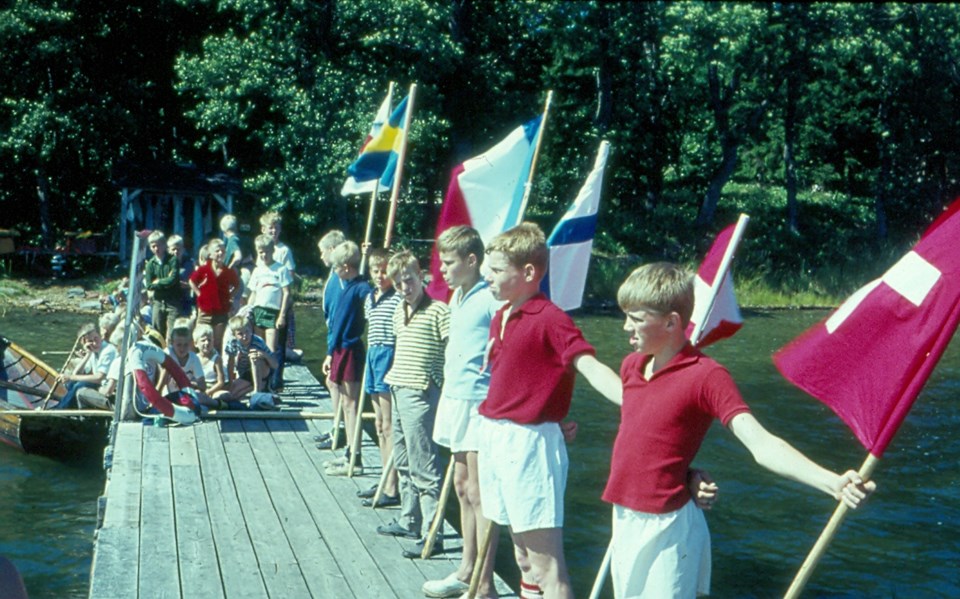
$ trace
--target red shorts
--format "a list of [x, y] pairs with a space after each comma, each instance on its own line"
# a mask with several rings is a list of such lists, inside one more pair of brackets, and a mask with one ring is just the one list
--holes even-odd
[[360, 382], [365, 364], [365, 353], [362, 345], [354, 348], [339, 349], [335, 349], [332, 354], [332, 358], [331, 369], [329, 377], [332, 383]]

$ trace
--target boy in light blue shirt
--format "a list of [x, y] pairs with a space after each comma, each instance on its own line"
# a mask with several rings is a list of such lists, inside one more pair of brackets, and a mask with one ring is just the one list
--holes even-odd
[[[453, 293], [450, 299], [450, 332], [445, 358], [444, 381], [433, 431], [433, 441], [450, 449], [454, 460], [454, 483], [460, 505], [463, 546], [461, 563], [457, 571], [443, 579], [427, 581], [422, 590], [429, 597], [458, 596], [467, 590], [476, 558], [480, 537], [489, 525], [482, 513], [477, 472], [478, 429], [480, 420], [477, 407], [486, 398], [489, 385], [489, 372], [484, 367], [484, 357], [492, 318], [503, 303], [495, 299], [480, 273], [484, 250], [483, 242], [475, 229], [464, 226], [455, 226], [443, 232], [437, 240], [441, 273]], [[497, 597], [492, 576], [492, 564], [496, 551], [494, 538], [476, 597]]]

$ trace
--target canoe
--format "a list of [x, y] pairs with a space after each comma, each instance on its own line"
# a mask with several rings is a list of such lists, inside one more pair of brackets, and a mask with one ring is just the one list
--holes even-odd
[[[69, 461], [96, 458], [100, 456], [106, 444], [110, 418], [84, 416], [56, 417], [44, 413], [56, 407], [67, 392], [65, 387], [57, 381], [57, 371], [15, 343], [0, 334], [0, 349], [2, 353], [3, 366], [0, 370], [0, 442], [25, 452]], [[12, 410], [19, 411], [17, 415], [4, 413]], [[25, 409], [36, 413], [22, 414]]]

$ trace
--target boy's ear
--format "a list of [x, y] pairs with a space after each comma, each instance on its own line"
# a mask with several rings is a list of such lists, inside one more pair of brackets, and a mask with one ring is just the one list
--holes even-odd
[[466, 257], [467, 263], [470, 267], [476, 267], [479, 263], [479, 259], [476, 254], [470, 253]]
[[525, 264], [521, 270], [525, 281], [530, 282], [537, 280], [538, 273], [536, 268], [533, 264], [527, 263], [529, 264]]
[[681, 320], [680, 315], [676, 312], [670, 312], [668, 316], [667, 327], [668, 329], [672, 329], [681, 326]]

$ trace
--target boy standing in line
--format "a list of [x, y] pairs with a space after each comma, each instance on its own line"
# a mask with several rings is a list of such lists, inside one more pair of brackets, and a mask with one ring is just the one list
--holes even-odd
[[478, 456], [479, 483], [483, 515], [496, 523], [509, 526], [518, 556], [526, 555], [533, 575], [547, 599], [572, 599], [563, 549], [563, 505], [568, 462], [560, 421], [568, 414], [576, 372], [580, 372], [602, 394], [614, 400], [620, 397], [620, 381], [614, 372], [595, 359], [594, 350], [570, 318], [539, 291], [549, 260], [544, 234], [535, 224], [523, 223], [494, 238], [486, 249], [489, 285], [495, 297], [508, 303], [496, 313], [491, 324], [489, 361], [491, 372], [489, 394], [478, 410], [483, 417]]
[[684, 335], [694, 304], [693, 279], [689, 273], [669, 262], [641, 266], [630, 275], [618, 291], [618, 302], [625, 315], [624, 328], [635, 351], [626, 357], [621, 367], [622, 388], [621, 423], [613, 450], [610, 476], [602, 499], [614, 504], [611, 564], [615, 597], [688, 597], [709, 593], [711, 568], [709, 532], [703, 513], [695, 508], [685, 484], [686, 474], [714, 418], [719, 419], [747, 448], [761, 467], [824, 492], [854, 508], [875, 488], [875, 483], [864, 483], [853, 469], [841, 475], [828, 471], [767, 430], [753, 417], [726, 369], [691, 346]]
[[144, 287], [152, 296], [151, 305], [152, 309], [151, 322], [154, 328], [166, 337], [168, 326], [168, 320], [174, 318], [179, 313], [181, 296], [179, 273], [179, 265], [176, 256], [167, 253], [167, 248], [165, 234], [161, 231], [155, 230], [148, 237], [148, 243], [153, 256], [147, 261], [145, 269]]
[[[400, 484], [401, 510], [400, 518], [376, 529], [379, 534], [413, 539], [426, 537], [439, 504], [441, 473], [438, 447], [432, 438], [437, 405], [443, 380], [444, 352], [449, 332], [449, 310], [446, 305], [429, 297], [424, 291], [422, 272], [418, 261], [410, 251], [401, 251], [393, 256], [388, 263], [388, 273], [403, 300], [397, 307], [393, 318], [396, 346], [394, 361], [385, 381], [391, 386], [394, 410], [394, 456]], [[403, 550], [404, 558], [420, 558], [421, 551]], [[442, 543], [438, 540], [434, 546], [434, 553], [442, 552]]]
[[181, 317], [192, 317], [194, 309], [194, 303], [190, 286], [189, 285], [189, 277], [195, 269], [194, 262], [185, 249], [182, 237], [175, 234], [167, 238], [167, 252], [176, 258], [178, 266], [178, 276], [180, 288], [180, 298], [177, 315]]
[[[296, 279], [296, 266], [290, 248], [279, 239], [281, 231], [282, 217], [276, 212], [272, 211], [263, 215], [260, 220], [262, 233], [271, 237], [274, 243], [274, 250], [273, 259], [287, 268], [292, 278]], [[277, 346], [279, 350], [278, 366], [273, 374], [273, 389], [278, 392], [283, 390], [283, 367], [288, 351], [292, 352], [294, 345], [295, 328], [294, 311], [294, 305], [291, 297], [286, 314], [286, 326], [277, 328]]]
[[[486, 397], [489, 384], [489, 371], [484, 368], [484, 359], [492, 318], [503, 303], [495, 299], [480, 273], [484, 252], [483, 243], [477, 230], [464, 226], [455, 226], [444, 231], [437, 240], [441, 273], [453, 293], [449, 301], [450, 317], [450, 338], [446, 350], [443, 387], [433, 431], [433, 441], [450, 449], [454, 463], [454, 483], [460, 507], [463, 548], [461, 562], [457, 571], [443, 579], [426, 581], [421, 589], [429, 597], [458, 597], [467, 591], [478, 551], [479, 539], [489, 527], [481, 509], [479, 485], [477, 474], [477, 457], [480, 418], [477, 408]], [[497, 596], [492, 577], [492, 567], [496, 554], [496, 542], [492, 539], [477, 597], [484, 598]]]
[[[345, 241], [334, 248], [330, 254], [331, 265], [342, 283], [341, 293], [330, 323], [332, 342], [327, 349], [327, 354], [322, 367], [323, 372], [337, 388], [345, 420], [347, 449], [344, 455], [328, 463], [326, 471], [329, 475], [346, 476], [349, 468], [350, 449], [353, 445], [365, 358], [365, 350], [362, 339], [366, 323], [363, 307], [365, 299], [371, 292], [371, 286], [358, 274], [361, 257], [359, 248], [355, 242]], [[362, 474], [363, 469], [358, 450], [356, 472]]]
[[258, 262], [251, 275], [247, 286], [250, 291], [248, 303], [252, 310], [255, 332], [264, 338], [269, 348], [280, 362], [283, 358], [282, 348], [278, 343], [278, 330], [285, 328], [287, 312], [290, 304], [289, 288], [292, 283], [292, 276], [284, 265], [274, 260], [274, 241], [269, 235], [259, 235], [255, 240]]
[[[330, 256], [334, 248], [347, 240], [340, 230], [331, 230], [319, 240], [318, 247], [323, 263], [329, 270], [329, 275], [324, 285], [322, 300], [322, 307], [327, 328], [327, 348], [331, 348], [333, 341], [332, 336], [331, 319], [342, 291], [342, 284], [331, 264]], [[327, 376], [325, 382], [331, 397], [333, 412], [337, 412], [340, 400], [339, 387]], [[314, 437], [318, 449], [333, 449], [333, 435], [329, 432]], [[333, 423], [332, 427], [339, 426], [339, 423]]]
[[[364, 312], [367, 323], [366, 393], [370, 394], [376, 417], [375, 421], [380, 451], [382, 468], [387, 468], [387, 462], [393, 450], [392, 404], [389, 386], [384, 380], [393, 363], [396, 340], [393, 328], [393, 315], [402, 300], [395, 290], [392, 281], [387, 275], [388, 251], [381, 248], [374, 248], [368, 255], [369, 274], [375, 289], [364, 301]], [[399, 505], [396, 470], [391, 467], [384, 483], [381, 497], [376, 507], [387, 507]], [[371, 507], [378, 485], [357, 492], [358, 497], [363, 498], [363, 506]]]

